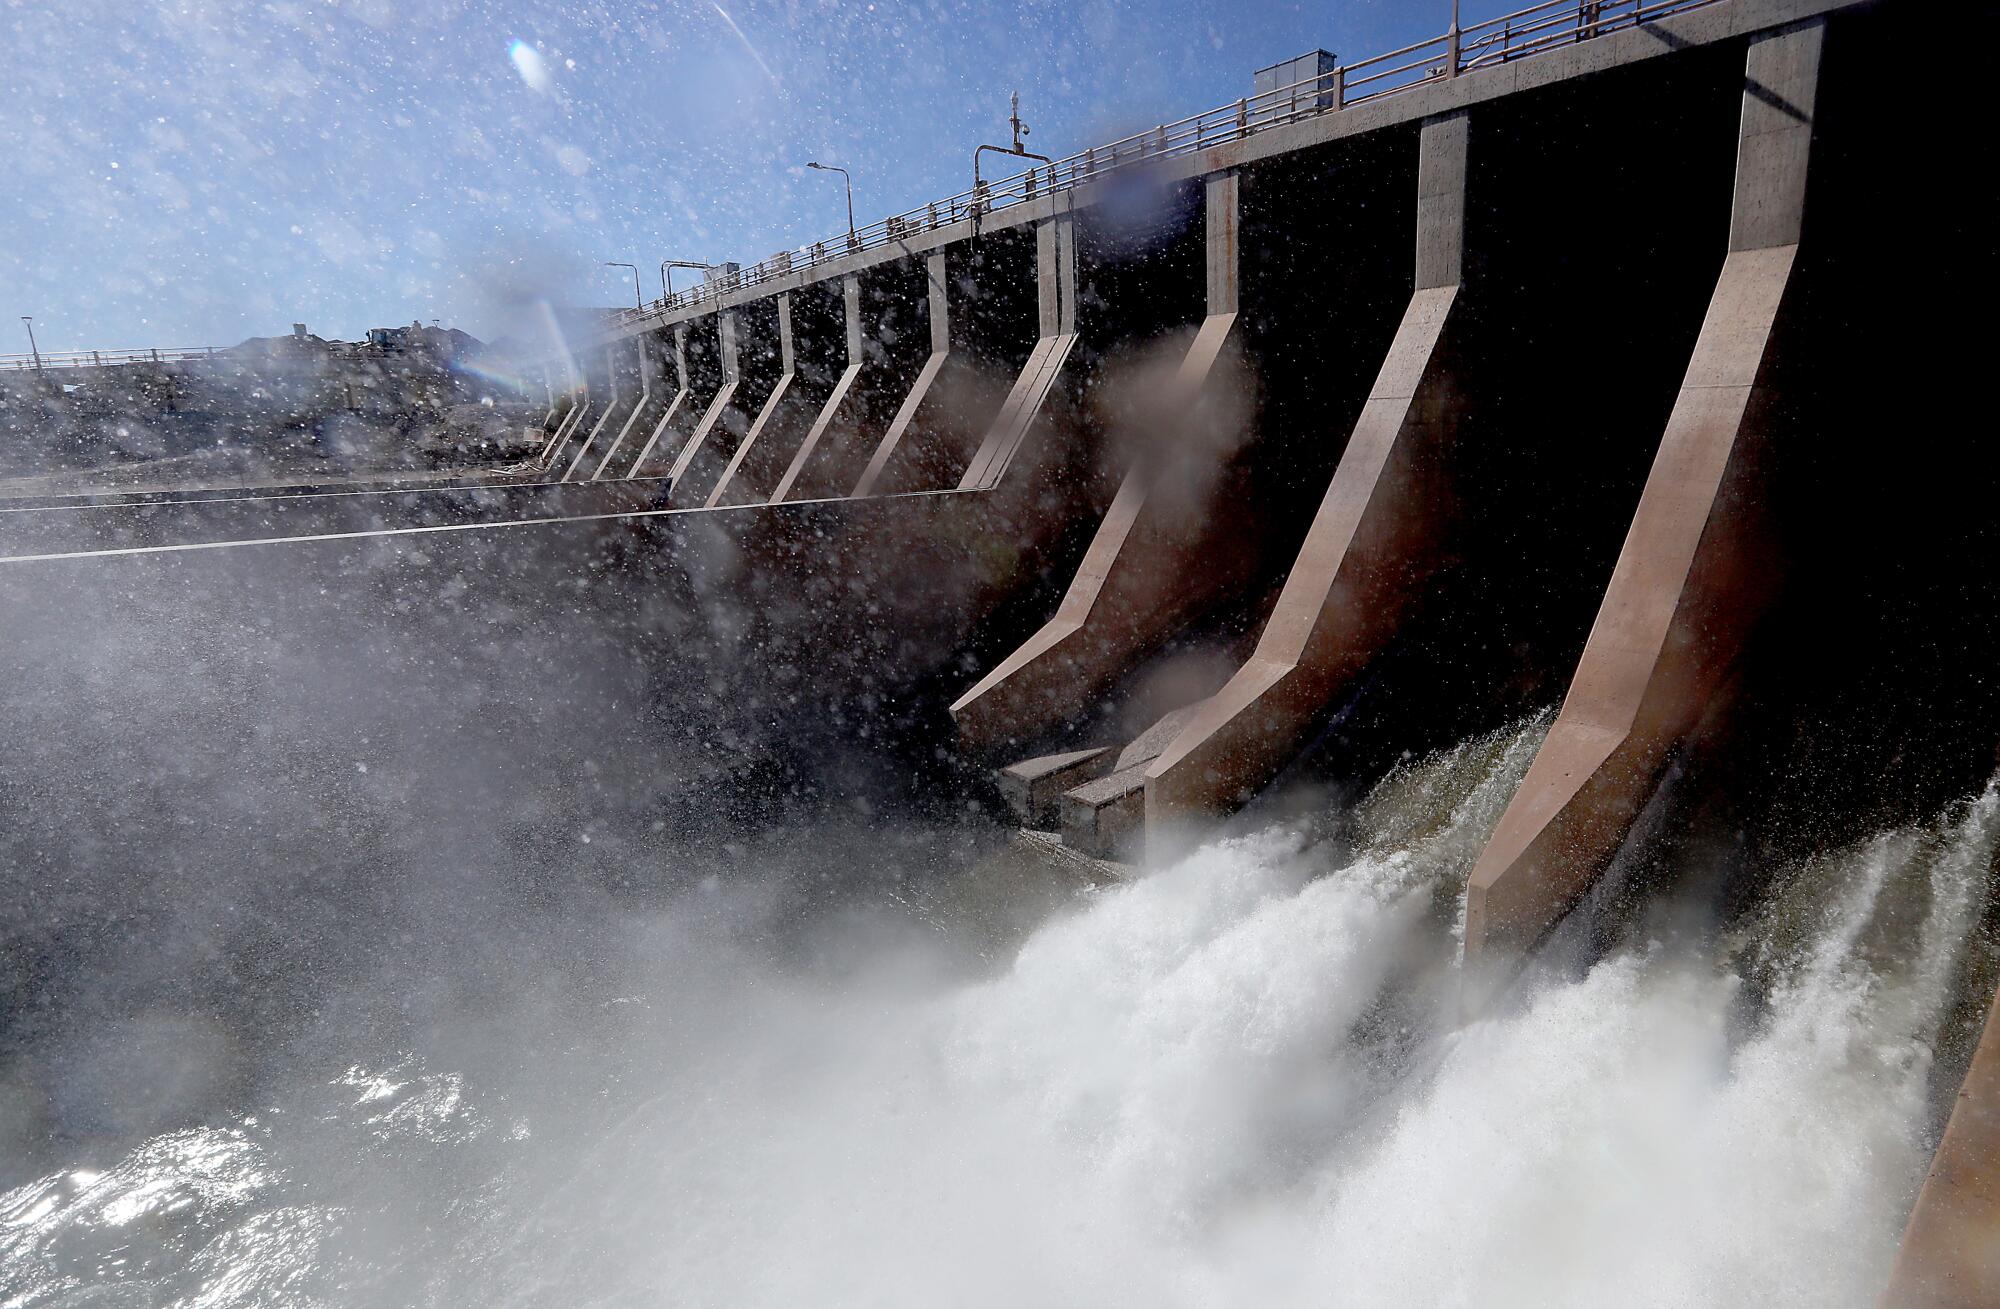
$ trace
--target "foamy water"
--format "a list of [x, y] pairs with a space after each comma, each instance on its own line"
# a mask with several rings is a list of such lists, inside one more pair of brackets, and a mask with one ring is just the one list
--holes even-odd
[[[1034, 932], [999, 972], [966, 984], [883, 960], [831, 986], [777, 970], [731, 937], [728, 912], [659, 929], [660, 967], [625, 1034], [646, 1056], [617, 1068], [528, 1057], [519, 1085], [480, 1085], [418, 1064], [352, 1070], [270, 1115], [156, 1139], [98, 1175], [57, 1174], [0, 1198], [0, 1283], [12, 1304], [1193, 1305], [1863, 1305], [1878, 1295], [1922, 1164], [1929, 1059], [1963, 942], [1990, 893], [2000, 792], [1788, 874], [1755, 919], [1699, 960], [1655, 947], [1608, 958], [1576, 982], [1548, 983], [1502, 1016], [1459, 1028], [1450, 958], [1465, 875], [1546, 730], [1541, 719], [1400, 770], [1339, 824], [1277, 829], [1207, 847], [1175, 866], [1090, 897]], [[143, 1299], [78, 1300], [81, 1289], [116, 1285]]]

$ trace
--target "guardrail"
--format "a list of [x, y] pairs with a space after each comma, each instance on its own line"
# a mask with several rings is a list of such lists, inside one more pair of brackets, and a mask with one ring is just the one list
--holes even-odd
[[848, 234], [792, 250], [616, 315], [617, 325], [648, 319], [934, 229], [1078, 186], [1140, 163], [1182, 155], [1245, 138], [1271, 127], [1315, 117], [1486, 68], [1720, 2], [1716, 0], [1549, 0], [1444, 33], [1435, 37], [1068, 156], [877, 221]]
[[38, 353], [0, 354], [0, 371], [37, 371], [153, 363], [181, 362], [212, 357], [229, 347], [191, 347], [193, 348], [44, 351]]

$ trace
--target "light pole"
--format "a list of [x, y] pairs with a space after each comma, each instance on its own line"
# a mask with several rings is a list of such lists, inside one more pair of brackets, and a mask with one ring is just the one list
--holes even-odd
[[842, 175], [845, 183], [849, 233], [849, 249], [859, 248], [854, 219], [851, 178], [846, 169], [838, 166], [827, 165], [814, 161], [809, 161], [806, 166], [813, 170], [838, 172]]
[[677, 260], [663, 260], [660, 266], [663, 286], [663, 298], [671, 299], [672, 295], [669, 269], [680, 268], [706, 271], [713, 266], [704, 262]]
[[24, 315], [20, 318], [26, 326], [31, 345], [31, 354], [35, 371], [40, 374], [42, 367], [39, 352], [32, 329], [32, 317]]
[[632, 271], [634, 279], [635, 299], [635, 308], [643, 309], [642, 293], [640, 288], [639, 271], [635, 264], [606, 261], [604, 266], [627, 268]]
[[[1022, 138], [1031, 132], [1029, 125], [1019, 117], [1019, 95], [1016, 91], [1010, 98], [1010, 124], [1014, 133], [1012, 147], [1002, 147], [986, 144], [976, 147], [974, 154], [973, 216], [976, 234], [979, 213], [986, 207], [987, 188], [980, 174], [980, 157], [985, 151], [1038, 160], [1050, 166], [1049, 184], [1052, 189], [1055, 183], [1053, 161], [1047, 156], [1027, 151]], [[1034, 175], [1032, 167], [1026, 173], [1027, 195], [1033, 196]]]

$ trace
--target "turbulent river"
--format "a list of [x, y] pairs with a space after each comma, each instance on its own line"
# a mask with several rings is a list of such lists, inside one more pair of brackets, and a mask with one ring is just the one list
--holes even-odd
[[322, 1050], [252, 1106], [56, 1167], [0, 1196], [0, 1303], [8, 1306], [607, 1305], [1867, 1305], [1879, 1292], [1926, 1158], [1932, 1050], [1948, 1017], [1954, 970], [1992, 892], [2000, 790], [1775, 876], [1760, 901], [1694, 947], [1637, 937], [1585, 970], [1534, 976], [1484, 1019], [1461, 1024], [1452, 955], [1468, 870], [1548, 725], [1541, 717], [1401, 767], [1351, 806], [1217, 842], [1132, 881], [1069, 891], [1026, 929], [1011, 933], [947, 894], [852, 907], [789, 929], [788, 891], [753, 879], [705, 879], [625, 929], [638, 968], [576, 1016], [524, 1018], [519, 1045], [457, 1061], [449, 1037], [394, 1051]]

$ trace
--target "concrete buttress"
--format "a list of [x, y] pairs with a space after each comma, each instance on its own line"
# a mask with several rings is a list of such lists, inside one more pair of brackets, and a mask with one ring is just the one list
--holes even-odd
[[1037, 340], [1000, 409], [958, 483], [959, 490], [989, 490], [997, 485], [1034, 426], [1076, 343], [1076, 228], [1074, 215], [1065, 213], [1039, 223], [1036, 230]]
[[568, 411], [536, 461], [537, 467], [545, 472], [553, 467], [572, 433], [586, 420], [591, 408], [591, 397], [587, 378], [582, 378], [571, 390]]
[[597, 462], [588, 480], [602, 480], [635, 431], [650, 419], [657, 391], [658, 361], [646, 336], [632, 338], [635, 366], [641, 391], [628, 416], [602, 457]]
[[722, 382], [699, 421], [675, 458], [667, 473], [670, 497], [686, 476], [731, 401], [740, 382], [737, 314], [730, 309], [717, 313], [718, 345]]
[[687, 358], [688, 329], [686, 324], [677, 324], [673, 329], [673, 354], [677, 380], [675, 392], [669, 399], [659, 418], [655, 421], [647, 439], [626, 470], [624, 479], [638, 477], [687, 403], [691, 391]]
[[864, 364], [861, 316], [861, 290], [859, 277], [843, 276], [841, 289], [844, 323], [845, 367], [769, 498], [768, 503], [781, 503], [791, 495], [807, 465], [817, 451], [829, 428], [847, 404]]
[[2000, 992], [1996, 992], [1982, 1035], [1907, 1226], [1883, 1303], [1883, 1309], [1973, 1309], [2000, 1304]]
[[624, 397], [620, 386], [621, 368], [613, 350], [607, 347], [604, 357], [608, 396], [604, 407], [575, 454], [559, 466], [561, 470], [559, 481], [577, 480], [578, 473], [608, 424], [618, 417], [624, 407]]
[[[975, 752], [1034, 737], [1081, 715], [1115, 678], [1174, 630], [1209, 589], [1188, 584], [1218, 505], [1191, 506], [1160, 488], [1161, 479], [1178, 473], [1174, 458], [1188, 443], [1170, 430], [1127, 472], [1053, 618], [950, 706], [962, 747]], [[1239, 311], [1239, 175], [1228, 171], [1205, 179], [1206, 313], [1156, 409], [1170, 425], [1188, 420], [1230, 340]], [[998, 478], [1011, 454], [1004, 442], [1018, 444], [1013, 415], [1004, 415], [991, 454], [976, 460], [966, 477]], [[1046, 354], [1058, 368], [1075, 335], [1044, 315]]]
[[930, 352], [853, 490], [852, 497], [863, 498], [872, 494], [951, 352], [945, 252], [936, 250], [925, 257], [925, 275], [929, 312]]
[[781, 369], [772, 390], [704, 502], [704, 508], [714, 508], [721, 502], [748, 456], [784, 400], [796, 377], [796, 361], [792, 314], [792, 297], [790, 293], [782, 293], [775, 298], [780, 347]]
[[1465, 955], [1491, 979], [1506, 972], [1586, 890], [1612, 857], [1674, 750], [1684, 744], [1724, 695], [1750, 626], [1767, 599], [1763, 479], [1770, 393], [1762, 381], [1800, 238], [1824, 20], [1816, 19], [1754, 37], [1748, 48], [1728, 249], [1715, 291], [1639, 503], [1559, 716], [1475, 867], [1468, 890]]
[[1178, 820], [1228, 811], [1268, 781], [1298, 751], [1322, 711], [1387, 643], [1436, 568], [1448, 505], [1440, 477], [1460, 412], [1450, 362], [1450, 329], [1462, 282], [1469, 120], [1463, 111], [1427, 119], [1420, 129], [1414, 290], [1334, 474], [1251, 657], [1146, 768], [1145, 823], [1149, 843]]

